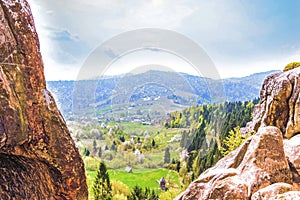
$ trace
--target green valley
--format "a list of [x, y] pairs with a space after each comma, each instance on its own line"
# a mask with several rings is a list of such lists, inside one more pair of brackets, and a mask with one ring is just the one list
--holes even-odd
[[[224, 155], [223, 152], [230, 151], [236, 147], [230, 142], [230, 137], [236, 137], [233, 133], [240, 134], [238, 127], [244, 127], [246, 123], [252, 119], [252, 113], [254, 106], [258, 101], [257, 99], [252, 101], [242, 102], [215, 104], [189, 107], [180, 111], [175, 111], [171, 113], [165, 118], [154, 124], [144, 124], [141, 122], [118, 122], [114, 121], [102, 122], [96, 119], [88, 119], [84, 117], [71, 121], [67, 121], [68, 126], [84, 160], [85, 164], [88, 185], [91, 199], [93, 195], [92, 189], [97, 171], [100, 162], [104, 162], [107, 167], [112, 189], [112, 195], [113, 199], [126, 199], [129, 194], [138, 186], [142, 189], [148, 188], [158, 195], [160, 199], [169, 199], [174, 197], [186, 188], [190, 182], [194, 180], [198, 175], [218, 161]], [[161, 190], [158, 182], [163, 176], [166, 181], [167, 191]]]

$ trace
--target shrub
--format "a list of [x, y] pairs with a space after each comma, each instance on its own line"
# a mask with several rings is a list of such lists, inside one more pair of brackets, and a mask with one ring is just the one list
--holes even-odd
[[178, 188], [170, 188], [168, 191], [164, 192], [163, 192], [159, 195], [159, 199], [162, 200], [166, 200], [175, 199], [181, 192], [182, 191]]
[[107, 161], [107, 164], [110, 168], [114, 169], [118, 169], [123, 168], [127, 166], [127, 163], [121, 158], [116, 158], [118, 159], [114, 159], [110, 161]]
[[112, 192], [113, 196], [122, 195], [126, 196], [130, 194], [130, 190], [128, 186], [121, 182], [120, 181], [112, 180], [111, 183], [112, 188]]
[[84, 157], [84, 161], [86, 170], [93, 171], [97, 171], [97, 169], [99, 164], [99, 160], [95, 158], [89, 157]]
[[224, 156], [228, 154], [236, 149], [249, 137], [255, 133], [252, 132], [248, 133], [245, 135], [241, 135], [240, 131], [240, 127], [235, 127], [234, 130], [231, 130], [228, 135], [223, 142], [225, 142], [224, 143], [223, 147], [220, 148], [222, 156]]
[[292, 62], [288, 64], [287, 64], [284, 69], [283, 71], [286, 72], [284, 71], [288, 71], [296, 68], [300, 66], [300, 62]]
[[113, 196], [112, 200], [127, 200], [127, 196], [123, 194], [117, 194]]
[[154, 169], [158, 168], [158, 166], [154, 161], [146, 159], [142, 165], [140, 165], [144, 168], [149, 168]]

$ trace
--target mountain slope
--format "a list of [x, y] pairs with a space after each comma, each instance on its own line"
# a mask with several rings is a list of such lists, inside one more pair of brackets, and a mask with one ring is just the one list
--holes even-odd
[[[81, 107], [84, 111], [88, 110], [92, 107], [101, 110], [106, 110], [112, 107], [116, 108], [114, 112], [118, 109], [124, 108], [129, 109], [131, 104], [137, 109], [147, 108], [152, 109], [155, 105], [159, 108], [155, 110], [163, 108], [165, 112], [169, 112], [189, 106], [199, 104], [214, 103], [224, 101], [242, 101], [251, 100], [259, 96], [259, 90], [265, 76], [275, 72], [271, 71], [254, 74], [246, 77], [225, 79], [216, 81], [211, 79], [180, 73], [160, 71], [155, 71], [151, 70], [140, 74], [130, 74], [100, 79], [96, 81], [51, 81], [47, 82], [49, 89], [54, 95], [62, 112], [66, 115], [73, 111], [73, 106]], [[84, 89], [78, 90], [74, 87], [77, 83], [85, 84]], [[77, 93], [87, 99], [77, 98]], [[75, 93], [72, 91], [80, 91]], [[123, 110], [125, 113], [127, 110]], [[90, 84], [90, 86], [85, 85]]]

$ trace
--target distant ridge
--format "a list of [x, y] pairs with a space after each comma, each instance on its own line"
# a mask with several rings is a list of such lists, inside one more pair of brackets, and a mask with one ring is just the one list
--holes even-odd
[[[228, 78], [220, 80], [213, 80], [208, 78], [181, 73], [155, 70], [150, 70], [137, 74], [127, 74], [107, 77], [97, 80], [92, 80], [97, 84], [97, 88], [95, 92], [95, 102], [88, 102], [99, 108], [103, 108], [111, 105], [111, 103], [118, 104], [129, 103], [129, 98], [131, 103], [142, 101], [145, 97], [150, 98], [165, 97], [165, 101], [164, 105], [169, 104], [167, 108], [168, 111], [172, 111], [181, 107], [186, 107], [199, 104], [205, 104], [214, 102], [214, 99], [211, 99], [211, 94], [206, 84], [221, 84], [224, 88], [225, 100], [230, 102], [251, 100], [258, 97], [264, 78], [268, 75], [278, 72], [276, 70], [252, 74], [248, 76], [239, 78]], [[54, 95], [62, 112], [65, 114], [72, 112], [73, 96], [74, 85], [75, 81], [48, 81], [47, 84], [49, 89]], [[123, 94], [124, 91], [128, 91], [130, 93]], [[86, 91], [79, 91], [83, 93]]]

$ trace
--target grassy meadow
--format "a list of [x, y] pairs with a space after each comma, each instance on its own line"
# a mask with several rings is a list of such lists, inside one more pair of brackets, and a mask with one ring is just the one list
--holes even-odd
[[[125, 148], [124, 144], [119, 139], [120, 135], [108, 135], [109, 128], [104, 129], [99, 127], [97, 124], [90, 124], [83, 126], [75, 123], [76, 130], [81, 130], [81, 134], [78, 140], [79, 148], [84, 160], [86, 172], [87, 182], [89, 190], [89, 199], [93, 199], [93, 195], [92, 188], [100, 161], [104, 161], [107, 167], [112, 186], [113, 199], [127, 200], [126, 196], [130, 194], [131, 190], [137, 185], [143, 188], [147, 187], [159, 194], [159, 199], [172, 199], [178, 195], [183, 189], [180, 180], [178, 172], [176, 171], [165, 168], [164, 159], [165, 150], [168, 146], [170, 150], [170, 160], [178, 160], [181, 149], [178, 140], [174, 141], [172, 139], [179, 135], [182, 130], [176, 129], [166, 129], [160, 125], [145, 125], [129, 122], [123, 122], [117, 125], [121, 130], [127, 141], [132, 140], [132, 135], [134, 135], [136, 141], [138, 136], [143, 144], [139, 145], [138, 143], [132, 144]], [[160, 189], [157, 181], [161, 179], [163, 176], [167, 183], [168, 191], [165, 192]], [[91, 134], [93, 129], [96, 129], [103, 133], [102, 139], [97, 139]], [[93, 152], [93, 143], [96, 143], [97, 149], [102, 148], [102, 155], [100, 158], [97, 153]], [[112, 151], [111, 149], [105, 150], [107, 145], [109, 149], [113, 141], [116, 141], [117, 151]], [[138, 149], [144, 157], [141, 163], [137, 158], [135, 152]], [[133, 169], [133, 173], [129, 173], [124, 170], [130, 165]], [[90, 155], [84, 155], [84, 150], [88, 148], [91, 153]], [[111, 123], [106, 125], [110, 127], [115, 127], [116, 123]], [[155, 145], [151, 146], [154, 139]]]

